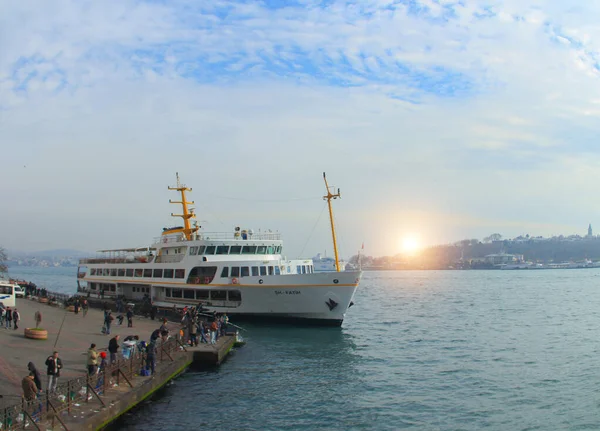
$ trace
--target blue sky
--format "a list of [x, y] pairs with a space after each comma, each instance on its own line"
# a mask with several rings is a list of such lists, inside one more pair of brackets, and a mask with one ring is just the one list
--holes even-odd
[[589, 222], [600, 227], [600, 205], [595, 199], [598, 169], [600, 27], [595, 23], [600, 7], [590, 2], [441, 0], [401, 1], [213, 1], [132, 1], [94, 2], [63, 0], [45, 3], [24, 1], [0, 3], [0, 140], [3, 156], [0, 189], [7, 210], [0, 213], [0, 244], [15, 249], [77, 248], [87, 250], [145, 244], [170, 222], [167, 187], [177, 170], [193, 189], [199, 216], [208, 230], [228, 230], [237, 225], [282, 231], [290, 256], [332, 252], [322, 203], [322, 170], [345, 194], [335, 205], [344, 255], [349, 256], [363, 244], [373, 255], [397, 253], [404, 237], [416, 234], [424, 245], [487, 236], [491, 233], [547, 235], [585, 231]]

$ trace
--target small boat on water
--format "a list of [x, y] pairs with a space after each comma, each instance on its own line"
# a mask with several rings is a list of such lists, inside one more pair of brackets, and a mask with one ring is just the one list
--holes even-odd
[[225, 313], [233, 317], [278, 320], [300, 320], [310, 324], [341, 325], [348, 308], [353, 305], [353, 298], [362, 275], [360, 270], [344, 271], [339, 260], [331, 200], [341, 197], [338, 190], [335, 194], [329, 186], [323, 173], [327, 193], [324, 197], [329, 207], [333, 244], [335, 253], [334, 270], [317, 273], [313, 259], [286, 259], [283, 254], [283, 242], [279, 233], [254, 231], [248, 228], [235, 227], [229, 232], [205, 232], [191, 220], [197, 216], [185, 194], [193, 190], [181, 184], [177, 174], [177, 185], [168, 189], [180, 193], [181, 200], [172, 203], [181, 205], [183, 213], [171, 216], [183, 218], [183, 226], [164, 228], [162, 234], [146, 247], [124, 248], [99, 251], [97, 257], [80, 259], [78, 273], [78, 291], [108, 297], [120, 295], [132, 300], [148, 299], [157, 307], [181, 308], [193, 305], [202, 307], [210, 312]]

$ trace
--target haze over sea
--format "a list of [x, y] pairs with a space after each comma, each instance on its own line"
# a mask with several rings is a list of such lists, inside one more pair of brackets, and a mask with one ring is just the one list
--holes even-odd
[[[600, 269], [578, 270], [506, 271], [411, 271], [367, 272], [342, 328], [298, 328], [286, 326], [244, 326], [248, 345], [235, 351], [219, 369], [184, 374], [152, 401], [126, 415], [114, 428], [130, 430], [170, 430], [193, 429], [228, 430], [393, 430], [404, 429], [437, 430], [600, 430], [600, 383], [598, 379], [598, 344], [600, 289]], [[74, 292], [75, 268], [11, 268], [9, 273], [51, 288]]]

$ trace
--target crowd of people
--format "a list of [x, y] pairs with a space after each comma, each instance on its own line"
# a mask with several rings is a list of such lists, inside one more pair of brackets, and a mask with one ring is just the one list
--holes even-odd
[[0, 327], [7, 329], [11, 329], [18, 330], [18, 324], [20, 320], [20, 315], [16, 307], [12, 308], [10, 307], [6, 307], [0, 302]]
[[219, 337], [225, 335], [228, 328], [229, 320], [227, 314], [207, 313], [203, 312], [201, 308], [193, 307], [185, 307], [182, 312], [180, 336], [191, 346], [198, 346], [198, 334], [200, 337], [200, 342], [210, 344], [216, 344]]
[[[96, 343], [91, 343], [87, 353], [86, 367], [89, 376], [98, 376], [98, 382], [106, 377], [104, 371], [108, 365], [115, 364], [126, 351], [128, 355], [135, 351], [143, 353], [144, 362], [143, 369], [139, 374], [152, 375], [156, 372], [156, 362], [158, 346], [167, 341], [170, 337], [169, 321], [166, 317], [161, 320], [161, 325], [151, 333], [148, 342], [140, 341], [140, 337], [136, 335], [127, 336], [121, 345], [120, 335], [114, 335], [109, 341], [106, 349], [98, 349]], [[181, 320], [179, 325], [175, 325], [183, 342], [190, 346], [197, 346], [201, 343], [216, 344], [219, 338], [227, 333], [229, 322], [227, 314], [208, 313], [200, 307], [186, 307], [179, 311]], [[23, 395], [26, 401], [34, 403], [43, 390], [42, 376], [32, 361], [28, 363], [28, 375], [23, 378], [22, 383]], [[45, 361], [47, 381], [46, 388], [50, 394], [55, 392], [63, 365], [58, 353], [54, 351]], [[19, 315], [17, 309], [0, 308], [0, 326], [8, 328], [13, 327], [17, 329]], [[121, 326], [125, 317], [127, 318], [127, 328], [133, 328], [134, 311], [132, 306], [119, 302], [117, 306], [117, 320]], [[102, 334], [109, 335], [115, 318], [109, 304], [105, 302], [102, 330]], [[89, 306], [86, 298], [74, 297], [69, 305], [73, 305], [75, 314], [82, 310], [84, 317], [87, 313]], [[155, 306], [151, 315], [153, 321], [156, 315]]]

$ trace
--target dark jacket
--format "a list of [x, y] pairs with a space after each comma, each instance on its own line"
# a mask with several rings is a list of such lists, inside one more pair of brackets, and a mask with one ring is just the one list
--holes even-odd
[[50, 375], [54, 375], [57, 377], [61, 376], [60, 375], [60, 370], [62, 367], [62, 362], [60, 358], [57, 358], [55, 363], [53, 356], [49, 356], [46, 360], [45, 364], [47, 367], [47, 374]]
[[8, 309], [6, 311], [6, 319], [10, 321], [12, 321], [12, 310]]
[[13, 311], [12, 316], [14, 321], [17, 322], [20, 318], [20, 313], [19, 315], [18, 311]]
[[108, 350], [110, 353], [114, 353], [116, 354], [119, 348], [118, 342], [116, 338], [113, 338], [109, 341]]
[[35, 384], [37, 386], [38, 390], [42, 390], [41, 377], [40, 373], [32, 362], [28, 362], [28, 368], [30, 372], [31, 375], [33, 375]]

